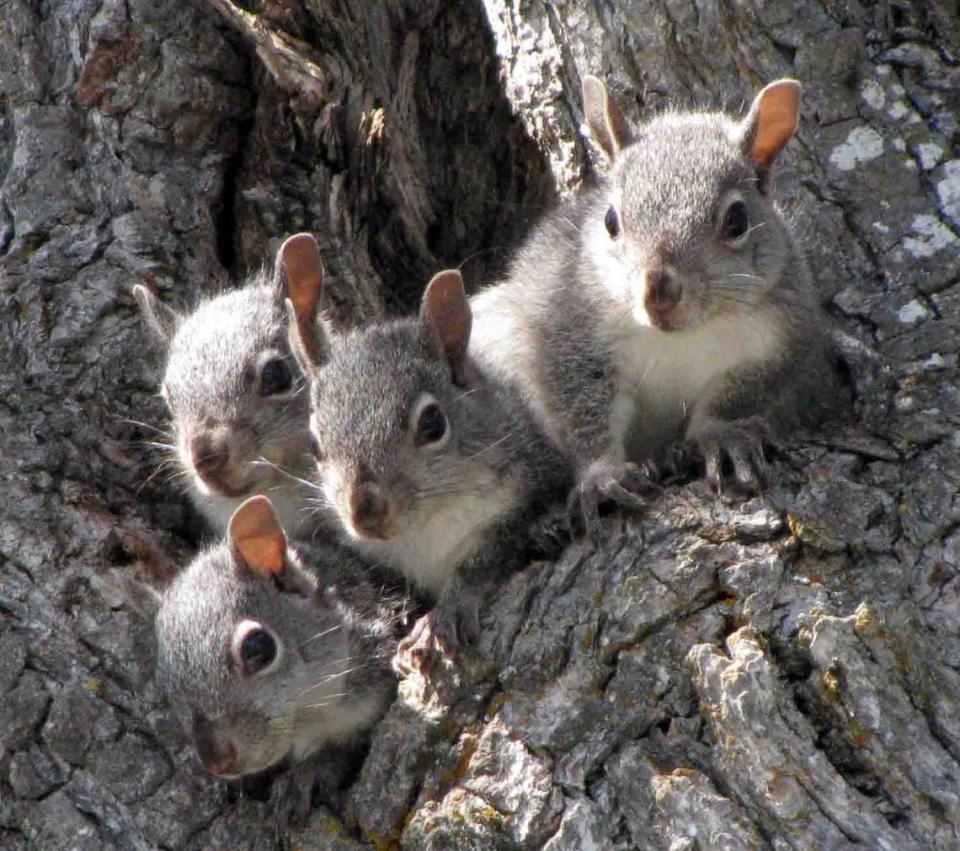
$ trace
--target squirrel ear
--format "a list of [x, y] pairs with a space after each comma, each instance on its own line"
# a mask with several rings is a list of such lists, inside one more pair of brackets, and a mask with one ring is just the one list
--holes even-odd
[[472, 326], [472, 312], [466, 296], [460, 271], [446, 270], [436, 274], [428, 284], [422, 299], [420, 314], [421, 332], [426, 340], [435, 347], [439, 346], [439, 352], [456, 372], [466, 354]]
[[169, 344], [176, 332], [180, 317], [173, 309], [162, 303], [150, 289], [142, 284], [137, 284], [132, 287], [132, 292], [144, 321], [152, 335], [155, 339], [165, 345]]
[[261, 494], [246, 500], [234, 513], [229, 521], [228, 536], [233, 554], [240, 565], [258, 578], [276, 577], [282, 573], [286, 565], [286, 537], [269, 499]]
[[288, 317], [288, 341], [292, 352], [304, 374], [310, 377], [316, 372], [316, 367], [327, 358], [327, 342], [324, 328], [316, 317], [323, 285], [323, 270], [318, 246], [314, 237], [308, 233], [300, 233], [287, 238], [278, 251], [276, 267], [277, 293], [285, 307]]
[[310, 321], [300, 316], [294, 303], [290, 298], [285, 301], [288, 322], [287, 327], [288, 345], [300, 369], [307, 378], [312, 380], [316, 376], [319, 367], [323, 365], [329, 357], [329, 343], [324, 321], [317, 319]]
[[769, 171], [780, 152], [796, 131], [799, 121], [799, 112], [802, 87], [798, 81], [790, 79], [781, 79], [770, 84], [761, 90], [755, 98], [748, 114], [742, 123], [744, 152], [754, 163], [761, 174]]
[[280, 247], [277, 255], [275, 277], [280, 303], [288, 299], [292, 301], [298, 316], [312, 319], [316, 312], [323, 286], [323, 270], [318, 246], [314, 237], [308, 233], [299, 233], [287, 238]]
[[622, 149], [635, 142], [635, 136], [622, 112], [614, 100], [609, 95], [602, 81], [595, 76], [587, 75], [582, 80], [582, 90], [584, 114], [592, 135], [612, 161]]

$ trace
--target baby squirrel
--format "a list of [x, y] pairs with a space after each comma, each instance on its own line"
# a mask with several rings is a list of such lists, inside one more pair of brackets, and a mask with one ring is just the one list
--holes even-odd
[[772, 431], [816, 420], [830, 400], [834, 381], [826, 316], [820, 307], [807, 267], [772, 199], [772, 165], [797, 128], [801, 88], [794, 80], [778, 80], [760, 91], [742, 122], [711, 112], [665, 113], [633, 132], [599, 79], [587, 76], [583, 83], [584, 110], [591, 132], [613, 163], [608, 179], [548, 216], [519, 251], [506, 280], [475, 297], [474, 354], [486, 367], [524, 387], [537, 418], [558, 445], [578, 460], [580, 479], [574, 502], [596, 532], [596, 505], [603, 498], [632, 504], [648, 485], [635, 465], [680, 441], [702, 459], [708, 480], [718, 490], [729, 473], [734, 484], [750, 491], [760, 487], [766, 470], [762, 442]]
[[460, 643], [470, 642], [479, 631], [478, 607], [483, 584], [525, 564], [524, 542], [535, 547], [531, 521], [553, 497], [565, 494], [572, 483], [570, 465], [536, 425], [516, 391], [486, 374], [468, 353], [472, 318], [459, 271], [439, 272], [426, 287], [418, 318], [375, 325], [340, 337], [329, 338], [322, 326], [300, 322], [291, 307], [291, 347], [311, 383], [311, 424], [319, 490], [341, 522], [351, 546], [370, 560], [390, 566], [440, 602], [404, 647], [421, 657], [435, 641], [449, 653]]
[[[180, 316], [141, 284], [132, 289], [147, 326], [168, 351], [161, 393], [172, 414], [175, 458], [194, 501], [217, 530], [222, 530], [233, 512], [245, 497], [258, 493], [269, 495], [285, 529], [315, 526], [322, 514], [308, 511], [309, 490], [300, 480], [309, 467], [308, 399], [304, 382], [288, 350], [285, 304], [292, 281], [323, 279], [318, 246], [311, 234], [303, 233], [289, 237], [279, 249], [272, 277], [265, 270], [253, 276], [243, 288], [208, 299], [189, 315]], [[305, 323], [324, 324], [318, 313], [318, 301], [296, 303]]]
[[385, 593], [354, 555], [333, 545], [299, 540], [289, 544], [268, 498], [255, 495], [244, 502], [230, 518], [226, 540], [200, 554], [160, 597], [155, 622], [158, 648], [157, 679], [184, 715], [202, 765], [217, 777], [234, 778], [261, 771], [288, 758], [300, 762], [328, 743], [347, 742], [379, 719], [396, 692], [390, 661], [396, 646], [404, 601], [401, 595]]

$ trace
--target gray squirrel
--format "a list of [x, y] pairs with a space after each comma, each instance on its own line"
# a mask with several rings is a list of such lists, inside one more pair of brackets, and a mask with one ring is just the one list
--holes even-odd
[[478, 608], [484, 584], [526, 563], [526, 549], [557, 545], [531, 531], [540, 511], [569, 490], [572, 480], [570, 464], [537, 427], [516, 390], [487, 376], [468, 354], [472, 317], [459, 272], [450, 270], [436, 274], [425, 290], [418, 318], [375, 325], [340, 337], [328, 337], [321, 326], [302, 322], [291, 306], [291, 346], [311, 384], [311, 424], [319, 490], [339, 518], [349, 544], [368, 559], [390, 566], [439, 602], [400, 649], [422, 660], [437, 644], [447, 652], [474, 639], [479, 629]]
[[[396, 683], [391, 663], [408, 605], [404, 595], [385, 585], [350, 552], [333, 544], [300, 540], [288, 541], [268, 498], [256, 495], [243, 502], [230, 518], [226, 540], [199, 554], [159, 597], [155, 621], [157, 641], [157, 681], [178, 708], [205, 769], [222, 778], [236, 778], [264, 770], [285, 760], [302, 764], [330, 744], [349, 744], [380, 718], [394, 695]], [[299, 792], [309, 796], [309, 784]]]
[[[255, 493], [268, 494], [286, 529], [310, 528], [323, 521], [323, 510], [309, 510], [309, 488], [300, 480], [309, 467], [308, 399], [303, 380], [288, 350], [285, 303], [292, 281], [323, 278], [317, 242], [309, 233], [290, 236], [280, 247], [272, 276], [266, 270], [254, 275], [243, 288], [206, 300], [184, 317], [165, 305], [146, 287], [138, 283], [132, 290], [148, 327], [168, 352], [161, 392], [172, 415], [174, 456], [192, 499], [219, 532], [243, 499]], [[304, 322], [323, 324], [316, 301], [296, 302]]]
[[637, 464], [678, 444], [700, 459], [710, 484], [757, 491], [768, 471], [762, 443], [779, 430], [817, 421], [831, 402], [834, 383], [826, 313], [821, 309], [804, 260], [772, 198], [772, 169], [777, 156], [797, 129], [801, 88], [795, 80], [779, 80], [762, 89], [741, 122], [715, 112], [668, 112], [633, 131], [600, 80], [589, 76], [583, 82], [584, 112], [591, 132], [613, 163], [607, 180], [550, 214], [520, 249], [505, 280], [474, 297], [475, 330], [472, 354], [487, 368], [524, 389], [532, 409], [553, 440], [578, 461], [579, 482], [571, 503], [593, 535], [597, 533], [597, 504], [608, 499], [634, 506], [653, 485], [651, 471]]

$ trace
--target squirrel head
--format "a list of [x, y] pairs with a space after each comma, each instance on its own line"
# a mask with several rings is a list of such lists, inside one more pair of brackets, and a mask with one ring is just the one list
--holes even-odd
[[[158, 680], [180, 712], [204, 767], [217, 776], [234, 777], [263, 770], [289, 756], [299, 760], [342, 733], [346, 723], [362, 726], [356, 691], [348, 686], [347, 677], [359, 660], [352, 658], [349, 623], [335, 602], [318, 592], [316, 576], [299, 565], [268, 499], [259, 495], [246, 500], [231, 517], [226, 541], [198, 556], [162, 594], [156, 618]], [[323, 581], [323, 565], [318, 566], [318, 575]]]
[[[323, 283], [318, 245], [310, 233], [288, 237], [279, 250], [272, 280], [264, 274], [247, 287], [212, 298], [184, 317], [177, 314], [143, 285], [134, 286], [134, 294], [147, 325], [167, 351], [167, 363], [161, 391], [171, 413], [173, 432], [172, 449], [177, 463], [201, 507], [210, 507], [223, 523], [242, 497], [296, 486], [290, 472], [300, 472], [306, 462], [308, 399], [305, 383], [289, 350], [285, 301], [294, 296], [303, 323], [318, 323], [318, 304]], [[283, 516], [288, 524], [299, 518]]]
[[663, 113], [634, 132], [598, 78], [586, 77], [583, 84], [584, 110], [592, 135], [612, 161], [610, 175], [592, 219], [584, 225], [588, 262], [613, 297], [627, 308], [637, 323], [670, 332], [695, 327], [716, 316], [749, 310], [783, 275], [790, 257], [789, 236], [771, 198], [772, 170], [776, 158], [797, 129], [801, 89], [797, 81], [785, 79], [770, 84], [757, 95], [746, 117], [738, 122], [719, 112]]
[[[439, 504], [448, 504], [458, 496], [477, 492], [491, 475], [489, 460], [478, 456], [477, 422], [483, 418], [496, 419], [496, 411], [478, 412], [479, 399], [473, 395], [473, 369], [467, 357], [472, 317], [459, 272], [450, 270], [436, 274], [425, 290], [418, 319], [375, 325], [338, 339], [332, 347], [324, 338], [293, 342], [304, 370], [313, 375], [310, 423], [320, 485], [325, 501], [334, 509], [350, 536], [358, 540], [390, 541], [416, 529], [418, 520], [433, 517]], [[301, 336], [296, 321], [291, 321], [292, 335]]]

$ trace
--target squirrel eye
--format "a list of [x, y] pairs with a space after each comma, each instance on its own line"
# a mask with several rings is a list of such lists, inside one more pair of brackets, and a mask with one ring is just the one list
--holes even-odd
[[277, 656], [277, 645], [273, 637], [263, 629], [253, 629], [246, 634], [240, 645], [239, 653], [244, 672], [248, 674], [255, 674], [270, 666]]
[[749, 226], [749, 218], [747, 206], [742, 200], [736, 200], [728, 206], [724, 214], [721, 230], [722, 238], [727, 241], [736, 241], [747, 233]]
[[308, 448], [310, 453], [317, 462], [324, 460], [324, 454], [319, 441], [315, 434], [311, 431], [309, 434]]
[[620, 225], [618, 213], [614, 206], [610, 206], [607, 211], [604, 218], [604, 224], [608, 233], [612, 239], [616, 239], [620, 233]]
[[416, 446], [425, 446], [439, 443], [446, 436], [448, 427], [446, 416], [437, 403], [432, 402], [423, 407], [417, 420], [416, 433], [414, 441]]
[[260, 375], [260, 396], [272, 396], [287, 392], [291, 387], [293, 375], [286, 361], [280, 358], [273, 358], [263, 364]]

